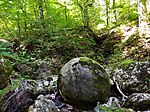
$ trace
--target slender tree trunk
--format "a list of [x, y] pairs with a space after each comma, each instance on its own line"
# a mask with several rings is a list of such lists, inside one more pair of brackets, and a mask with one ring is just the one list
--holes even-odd
[[77, 0], [77, 4], [79, 7], [81, 11], [82, 19], [83, 25], [84, 23], [84, 16], [83, 11], [83, 7], [79, 2], [78, 0]]
[[46, 27], [44, 21], [43, 23], [44, 18], [43, 5], [43, 1], [41, 0], [38, 1], [39, 5], [39, 13], [40, 19], [42, 22], [42, 29], [45, 29]]
[[113, 10], [114, 8], [113, 12], [114, 14], [115, 26], [117, 23], [117, 19], [116, 6], [116, 2], [117, 1], [113, 0]]
[[109, 27], [109, 2], [110, 1], [106, 0], [106, 14], [107, 18], [106, 19], [107, 27]]
[[[21, 10], [24, 15], [24, 27], [25, 37], [28, 38], [28, 34], [27, 29], [28, 29], [27, 24], [27, 19], [28, 17], [26, 11], [26, 2], [24, 7], [20, 7]], [[21, 3], [20, 2], [20, 4], [21, 4]]]
[[82, 20], [85, 28], [88, 28], [89, 26], [89, 16], [88, 7], [92, 7], [93, 5], [94, 0], [87, 0], [83, 2], [85, 3], [81, 4], [80, 4], [78, 0], [77, 1], [77, 3], [81, 10], [82, 16]]
[[[17, 35], [19, 41], [21, 37], [21, 30], [20, 17], [20, 12], [18, 10], [17, 15], [17, 20], [18, 18], [17, 23]], [[17, 4], [19, 7], [20, 3], [20, 0], [17, 0]], [[18, 8], [19, 10], [21, 9], [19, 8]]]
[[88, 0], [87, 0], [84, 2], [83, 11], [83, 19], [84, 27], [87, 28], [89, 27], [89, 19], [88, 8], [88, 4], [86, 4], [90, 1]]
[[19, 13], [17, 14], [18, 18], [17, 25], [18, 28], [18, 32], [17, 36], [18, 34], [18, 39], [20, 39], [21, 35], [21, 28], [20, 24], [19, 20], [20, 22], [20, 17]]
[[84, 18], [83, 19], [84, 27], [88, 27], [89, 26], [89, 22], [88, 11], [88, 6], [86, 6], [83, 8], [83, 12], [84, 16], [83, 14]]
[[67, 12], [67, 8], [65, 4], [65, 17], [67, 28], [68, 26], [68, 21], [67, 23], [68, 19]]
[[[43, 20], [44, 18], [43, 9], [42, 4], [39, 4], [39, 9], [40, 19]], [[40, 1], [42, 0], [38, 0]]]
[[147, 0], [138, 0], [138, 7], [139, 21], [139, 34], [140, 36], [144, 36], [145, 37], [150, 36], [149, 31], [148, 20], [147, 5], [146, 4]]

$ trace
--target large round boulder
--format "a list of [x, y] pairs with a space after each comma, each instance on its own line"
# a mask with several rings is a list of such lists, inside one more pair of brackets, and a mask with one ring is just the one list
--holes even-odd
[[95, 106], [97, 102], [98, 101], [102, 103], [108, 99], [110, 88], [109, 80], [109, 76], [105, 71], [101, 65], [95, 61], [86, 57], [78, 57], [80, 58], [75, 58], [71, 60], [62, 67], [61, 72], [58, 78], [58, 89], [64, 100], [74, 105], [82, 108], [86, 106]]

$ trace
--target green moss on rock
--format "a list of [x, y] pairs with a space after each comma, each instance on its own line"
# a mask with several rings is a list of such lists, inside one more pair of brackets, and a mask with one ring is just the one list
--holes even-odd
[[100, 106], [99, 109], [100, 112], [135, 112], [131, 109], [124, 108], [114, 107], [110, 107], [104, 106]]
[[93, 60], [89, 58], [85, 57], [78, 57], [80, 58], [75, 58], [71, 60], [62, 67], [61, 72], [58, 79], [58, 88], [62, 95], [65, 100], [71, 103], [77, 104], [90, 103], [96, 103], [97, 101], [104, 102], [106, 101], [109, 95], [110, 86], [109, 81], [109, 76], [100, 64]]

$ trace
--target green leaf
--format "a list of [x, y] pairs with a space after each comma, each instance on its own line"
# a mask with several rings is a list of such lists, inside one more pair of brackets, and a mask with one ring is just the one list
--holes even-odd
[[0, 53], [0, 58], [1, 56], [4, 57], [15, 58], [15, 56], [7, 52], [3, 51], [1, 52]]

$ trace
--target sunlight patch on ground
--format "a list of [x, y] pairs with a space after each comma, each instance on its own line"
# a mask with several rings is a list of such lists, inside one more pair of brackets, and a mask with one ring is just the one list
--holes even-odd
[[130, 36], [135, 35], [138, 29], [138, 27], [134, 26], [133, 27], [122, 25], [120, 28], [120, 29], [123, 34], [122, 36], [124, 37], [122, 41], [123, 42], [124, 42], [130, 38], [128, 37], [132, 37]]
[[100, 29], [105, 27], [105, 25], [103, 24], [98, 24], [96, 28], [97, 30], [101, 30]]

